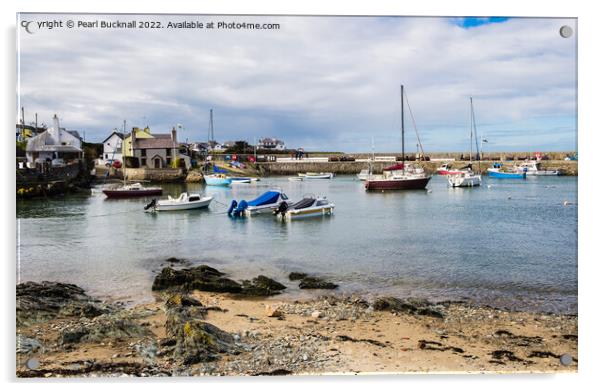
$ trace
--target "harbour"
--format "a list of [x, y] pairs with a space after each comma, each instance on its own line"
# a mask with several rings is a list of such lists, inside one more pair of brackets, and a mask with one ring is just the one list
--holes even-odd
[[[340, 294], [355, 293], [374, 295], [416, 296], [442, 300], [468, 299], [477, 303], [505, 308], [574, 314], [577, 308], [577, 177], [530, 177], [525, 180], [498, 180], [484, 176], [482, 187], [473, 189], [449, 188], [445, 176], [434, 176], [426, 190], [398, 192], [366, 192], [361, 181], [354, 176], [337, 175], [333, 179], [295, 182], [289, 182], [286, 177], [264, 177], [258, 182], [221, 187], [207, 186], [201, 183], [160, 183], [164, 196], [179, 197], [183, 191], [215, 197], [208, 209], [148, 214], [143, 209], [152, 197], [117, 200], [105, 198], [100, 185], [94, 186], [91, 195], [72, 195], [61, 198], [18, 200], [17, 215], [20, 232], [20, 265], [18, 281], [68, 280], [103, 298], [138, 303], [153, 301], [149, 288], [155, 274], [168, 257], [184, 258], [193, 264], [205, 263], [220, 267], [241, 280], [262, 273], [281, 280], [292, 271], [309, 271], [327, 276], [337, 282]], [[276, 187], [296, 202], [306, 194], [325, 195], [337, 205], [332, 215], [285, 223], [271, 215], [237, 219], [227, 217], [227, 207], [232, 200], [250, 200]], [[301, 292], [292, 288], [283, 294], [292, 297]]]

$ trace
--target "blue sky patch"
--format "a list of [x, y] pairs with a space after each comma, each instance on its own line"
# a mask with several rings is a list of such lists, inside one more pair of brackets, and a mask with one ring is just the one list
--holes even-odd
[[505, 22], [511, 18], [505, 17], [467, 17], [465, 18], [459, 18], [454, 21], [455, 24], [459, 26], [464, 28], [468, 28], [477, 27], [483, 25], [497, 23], [501, 23]]

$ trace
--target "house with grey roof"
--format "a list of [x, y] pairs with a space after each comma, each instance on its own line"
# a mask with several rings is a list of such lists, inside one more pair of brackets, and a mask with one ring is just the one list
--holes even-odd
[[131, 132], [132, 140], [132, 149], [133, 157], [137, 159], [140, 168], [167, 168], [172, 167], [173, 161], [179, 157], [179, 145], [177, 141], [177, 133], [174, 127], [169, 134], [154, 134], [149, 138], [136, 138], [136, 132]]
[[76, 131], [68, 131], [60, 127], [56, 113], [53, 118], [53, 127], [29, 139], [26, 148], [26, 155], [29, 166], [54, 161], [67, 163], [71, 161], [76, 161], [82, 158], [83, 152], [81, 139]]

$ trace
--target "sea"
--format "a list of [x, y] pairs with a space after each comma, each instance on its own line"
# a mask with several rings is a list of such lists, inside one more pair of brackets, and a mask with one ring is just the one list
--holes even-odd
[[[498, 179], [483, 177], [483, 186], [475, 188], [449, 188], [445, 177], [434, 176], [425, 191], [367, 192], [356, 176], [337, 176], [330, 180], [288, 181], [287, 177], [265, 177], [251, 184], [236, 184], [229, 187], [211, 187], [200, 184], [161, 184], [165, 194], [177, 197], [183, 191], [212, 195], [215, 199], [207, 210], [145, 213], [144, 208], [151, 198], [116, 200], [106, 198], [102, 192], [103, 183], [93, 187], [91, 194], [17, 201], [17, 282], [46, 280], [74, 283], [96, 296], [133, 305], [155, 300], [150, 288], [154, 277], [165, 266], [168, 256], [183, 259], [187, 265], [209, 264], [239, 281], [263, 274], [288, 285], [281, 298], [309, 297], [326, 293], [322, 291], [302, 291], [286, 277], [294, 270], [320, 276], [339, 284], [335, 294], [344, 295], [418, 297], [435, 301], [456, 300], [514, 310], [577, 314], [577, 274], [577, 177], [536, 177], [524, 179]], [[232, 200], [250, 200], [271, 189], [279, 189], [295, 201], [308, 194], [326, 197], [336, 204], [334, 215], [282, 223], [270, 215], [238, 219], [228, 217], [226, 211]]]

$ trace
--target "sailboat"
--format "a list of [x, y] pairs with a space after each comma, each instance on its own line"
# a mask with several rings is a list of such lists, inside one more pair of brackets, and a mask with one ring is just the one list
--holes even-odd
[[482, 179], [480, 174], [476, 174], [472, 169], [472, 154], [473, 132], [476, 145], [477, 159], [479, 162], [479, 170], [480, 168], [480, 156], [478, 146], [476, 131], [476, 123], [474, 113], [473, 100], [470, 96], [470, 153], [469, 157], [470, 163], [458, 173], [452, 175], [448, 175], [448, 182], [451, 187], [473, 187], [481, 185]]
[[402, 162], [383, 169], [383, 175], [369, 175], [365, 182], [365, 190], [408, 190], [425, 189], [431, 178], [431, 175], [426, 175], [423, 169], [418, 167], [408, 167], [405, 163], [405, 136], [404, 113], [404, 86], [401, 84], [401, 124], [402, 146]]

